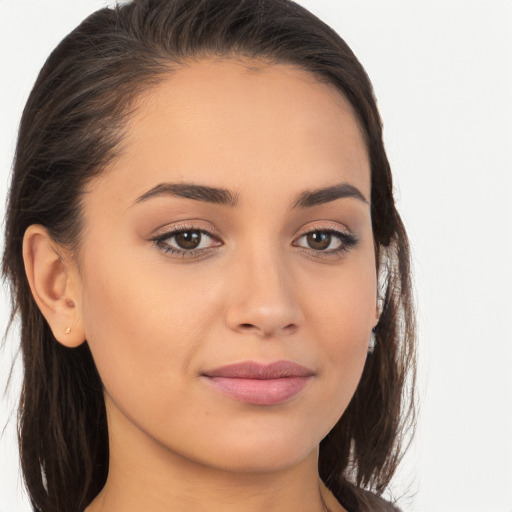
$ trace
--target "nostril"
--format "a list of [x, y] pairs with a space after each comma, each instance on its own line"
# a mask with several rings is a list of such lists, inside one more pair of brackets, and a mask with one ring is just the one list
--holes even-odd
[[[268, 333], [265, 328], [259, 328], [257, 325], [249, 323], [239, 323], [239, 328], [244, 331], [251, 331], [256, 330], [261, 331], [264, 335], [268, 335], [270, 332], [274, 332], [272, 328]], [[298, 326], [295, 323], [291, 323], [285, 326], [280, 330], [285, 333], [290, 334], [294, 333]]]
[[297, 327], [297, 325], [293, 323], [291, 323], [286, 326], [285, 326], [283, 330], [289, 333], [291, 333], [295, 331]]

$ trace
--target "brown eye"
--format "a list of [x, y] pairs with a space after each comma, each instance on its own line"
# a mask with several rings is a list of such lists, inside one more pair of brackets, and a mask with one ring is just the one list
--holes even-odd
[[330, 246], [332, 237], [331, 233], [327, 232], [317, 231], [318, 232], [313, 232], [306, 235], [307, 244], [311, 248], [315, 250], [325, 250]]
[[200, 245], [201, 239], [201, 234], [199, 231], [195, 231], [189, 230], [191, 231], [186, 231], [179, 233], [175, 235], [175, 241], [179, 248], [187, 250], [195, 249]]
[[156, 243], [157, 247], [165, 253], [171, 255], [192, 257], [204, 254], [207, 250], [224, 245], [222, 241], [214, 235], [202, 229], [188, 228], [179, 228], [174, 231], [170, 231], [154, 237], [152, 241]]
[[313, 231], [307, 232], [296, 239], [293, 243], [294, 246], [306, 249], [311, 253], [320, 256], [338, 256], [348, 251], [358, 243], [358, 238], [354, 234], [332, 229], [318, 229]]

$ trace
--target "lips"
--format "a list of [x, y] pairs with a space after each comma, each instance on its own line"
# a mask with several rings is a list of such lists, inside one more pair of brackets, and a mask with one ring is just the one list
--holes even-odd
[[215, 390], [236, 400], [255, 405], [275, 405], [286, 402], [298, 394], [307, 384], [315, 374], [312, 370], [301, 365], [288, 361], [278, 361], [268, 364], [263, 364], [252, 361], [247, 361], [240, 363], [224, 366], [206, 371], [202, 375]]

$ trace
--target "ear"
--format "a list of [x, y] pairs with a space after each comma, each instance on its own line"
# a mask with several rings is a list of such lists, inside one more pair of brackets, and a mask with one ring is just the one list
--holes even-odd
[[85, 341], [83, 324], [77, 306], [77, 295], [75, 273], [71, 271], [71, 264], [65, 261], [45, 227], [38, 225], [31, 225], [25, 232], [23, 243], [23, 256], [26, 274], [32, 294], [37, 305], [50, 326], [54, 336], [62, 345], [69, 347], [76, 347]]

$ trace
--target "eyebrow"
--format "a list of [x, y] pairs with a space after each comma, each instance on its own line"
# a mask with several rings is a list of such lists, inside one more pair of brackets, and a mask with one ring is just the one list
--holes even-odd
[[[239, 196], [226, 189], [201, 185], [182, 183], [161, 183], [151, 189], [139, 197], [134, 203], [137, 204], [153, 198], [170, 196], [173, 197], [180, 197], [215, 204], [234, 207], [239, 203]], [[341, 183], [336, 185], [325, 187], [320, 189], [304, 191], [297, 196], [293, 204], [293, 208], [307, 208], [327, 203], [342, 198], [355, 198], [367, 204], [369, 204], [360, 190], [354, 186], [346, 183]]]
[[315, 190], [301, 192], [294, 203], [294, 208], [307, 208], [323, 204], [342, 198], [355, 198], [367, 204], [369, 204], [365, 197], [359, 189], [354, 186], [347, 183], [342, 183]]
[[152, 198], [166, 196], [180, 197], [205, 202], [228, 206], [236, 206], [238, 203], [238, 196], [225, 189], [201, 185], [189, 184], [165, 183], [161, 183], [139, 197], [134, 203], [137, 204], [148, 200]]

